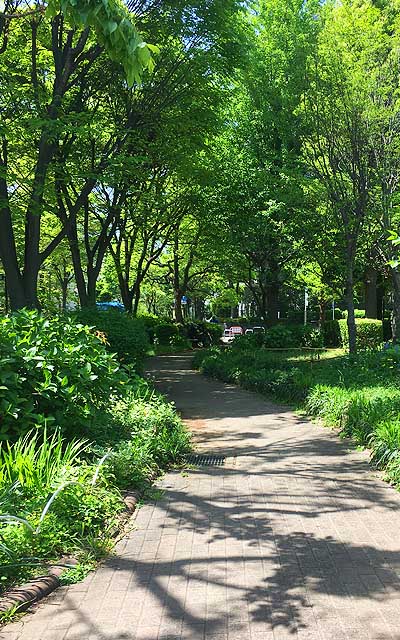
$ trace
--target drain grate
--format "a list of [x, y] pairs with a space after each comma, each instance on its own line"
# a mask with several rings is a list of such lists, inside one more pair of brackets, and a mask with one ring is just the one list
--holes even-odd
[[191, 454], [186, 457], [186, 461], [188, 465], [203, 466], [222, 466], [225, 464], [226, 456], [221, 455], [217, 455], [207, 454]]

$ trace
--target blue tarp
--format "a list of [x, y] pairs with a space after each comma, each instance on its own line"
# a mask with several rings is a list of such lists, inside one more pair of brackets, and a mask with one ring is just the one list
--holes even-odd
[[96, 305], [97, 309], [102, 310], [108, 310], [112, 309], [120, 311], [125, 311], [125, 307], [124, 306], [121, 302], [115, 301], [112, 301], [108, 302], [100, 302], [96, 303]]

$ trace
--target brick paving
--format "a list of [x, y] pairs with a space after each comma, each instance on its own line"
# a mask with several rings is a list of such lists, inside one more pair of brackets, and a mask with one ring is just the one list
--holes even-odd
[[400, 495], [378, 479], [368, 466], [366, 454], [349, 450], [349, 444], [281, 406], [275, 406], [255, 394], [205, 379], [190, 370], [190, 356], [167, 356], [152, 360], [152, 371], [159, 385], [176, 403], [193, 430], [199, 449], [227, 455], [225, 467], [206, 467], [167, 474], [159, 484], [162, 495], [136, 512], [136, 529], [117, 545], [115, 556], [79, 584], [59, 589], [32, 613], [0, 631], [1, 640], [287, 640], [379, 640], [400, 639]]

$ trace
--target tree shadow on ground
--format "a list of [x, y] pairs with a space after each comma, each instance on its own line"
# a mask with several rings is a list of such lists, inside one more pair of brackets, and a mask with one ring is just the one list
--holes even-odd
[[[133, 602], [137, 608], [137, 591], [164, 611], [160, 638], [190, 638], [197, 640], [226, 634], [232, 622], [239, 638], [248, 638], [248, 629], [279, 635], [280, 631], [294, 637], [313, 638], [318, 629], [324, 629], [325, 637], [334, 640], [351, 637], [387, 640], [396, 636], [390, 628], [390, 620], [394, 626], [400, 622], [400, 548], [396, 541], [398, 511], [392, 515], [392, 529], [387, 525], [391, 507], [400, 505], [378, 490], [374, 493], [350, 483], [341, 483], [341, 493], [333, 493], [325, 486], [314, 485], [311, 504], [296, 506], [298, 497], [285, 492], [283, 479], [281, 494], [276, 492], [276, 485], [268, 492], [268, 477], [261, 487], [258, 479], [244, 470], [219, 468], [191, 470], [188, 479], [177, 474], [170, 475], [164, 482], [164, 495], [138, 512], [138, 529], [126, 541], [116, 557], [108, 560], [105, 566], [116, 575], [129, 577], [129, 591], [125, 598], [127, 612]], [[387, 529], [376, 544], [345, 541], [347, 532], [340, 536], [323, 534], [326, 523], [334, 512], [350, 513], [350, 527], [359, 526], [359, 538], [365, 539], [364, 521], [358, 521], [359, 514], [372, 509], [386, 514], [381, 524]], [[136, 637], [136, 621], [131, 618], [124, 633], [96, 631], [96, 621], [80, 608], [77, 612], [95, 639], [128, 640]], [[209, 611], [197, 606], [196, 596], [204, 603], [207, 594]], [[176, 550], [169, 544], [177, 531]], [[354, 491], [360, 492], [360, 505], [354, 501]], [[193, 496], [193, 489], [198, 479], [198, 494]], [[313, 531], [303, 530], [311, 524]], [[138, 635], [149, 640], [156, 638]]]

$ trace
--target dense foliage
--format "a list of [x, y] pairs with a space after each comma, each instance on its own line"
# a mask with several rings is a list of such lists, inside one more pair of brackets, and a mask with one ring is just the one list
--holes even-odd
[[[0, 64], [2, 123], [0, 153], [0, 196], [4, 205], [0, 212], [0, 257], [5, 279], [1, 306], [57, 309], [95, 308], [96, 300], [120, 300], [128, 313], [162, 317], [183, 324], [215, 315], [228, 318], [249, 317], [267, 325], [302, 322], [304, 314], [318, 324], [339, 319], [346, 309], [347, 335], [342, 337], [352, 353], [365, 342], [365, 327], [354, 318], [380, 319], [396, 340], [400, 321], [400, 286], [398, 226], [399, 142], [399, 7], [396, 1], [258, 0], [250, 5], [239, 0], [202, 0], [186, 3], [174, 0], [161, 7], [158, 0], [139, 0], [129, 10], [115, 1], [51, 2], [45, 12], [40, 4], [27, 8], [18, 0], [6, 0], [7, 11], [0, 20]], [[115, 340], [108, 328], [110, 348], [140, 365], [139, 324], [137, 344], [122, 335], [122, 320], [114, 322], [121, 327]], [[187, 340], [205, 340], [158, 328], [159, 344], [167, 348], [188, 346]], [[339, 341], [333, 324], [325, 327], [332, 345]], [[357, 329], [364, 337], [356, 342]]]
[[117, 355], [119, 361], [124, 364], [132, 365], [137, 372], [142, 370], [144, 359], [148, 351], [150, 343], [144, 322], [138, 318], [134, 318], [129, 314], [111, 310], [103, 311], [97, 311], [93, 309], [85, 309], [73, 315], [73, 319], [83, 324], [94, 327], [98, 331], [104, 334], [104, 341], [107, 348], [110, 352]]
[[[380, 347], [383, 341], [383, 330], [382, 321], [356, 318], [355, 323], [357, 330], [357, 337], [356, 342], [358, 350], [372, 349]], [[338, 322], [340, 330], [341, 342], [342, 346], [347, 348], [349, 345], [349, 339], [348, 328], [346, 320], [339, 320]]]
[[[110, 548], [120, 512], [123, 508], [121, 489], [143, 489], [152, 477], [171, 464], [179, 461], [190, 446], [189, 436], [173, 407], [151, 389], [130, 367], [126, 369], [107, 350], [106, 336], [98, 330], [75, 322], [66, 316], [48, 318], [35, 311], [23, 310], [0, 320], [0, 351], [1, 375], [0, 398], [2, 437], [0, 448], [0, 559], [2, 580], [0, 590], [43, 570], [44, 565], [66, 553], [76, 554], [82, 563], [68, 579], [79, 577], [102, 554]], [[144, 330], [141, 322], [106, 312], [100, 316], [112, 325], [110, 318], [122, 317], [123, 327]], [[121, 334], [121, 356], [126, 361], [125, 343]], [[116, 341], [121, 327], [116, 320], [113, 337]]]
[[38, 312], [25, 310], [15, 314], [0, 318], [0, 392], [1, 440], [14, 438], [33, 428], [42, 428], [46, 425], [52, 429], [59, 427], [62, 432], [70, 436], [78, 432], [83, 433], [109, 404], [111, 398], [121, 396], [127, 383], [127, 377], [115, 359], [105, 351], [102, 336], [97, 335], [88, 327], [61, 317], [46, 318]]

